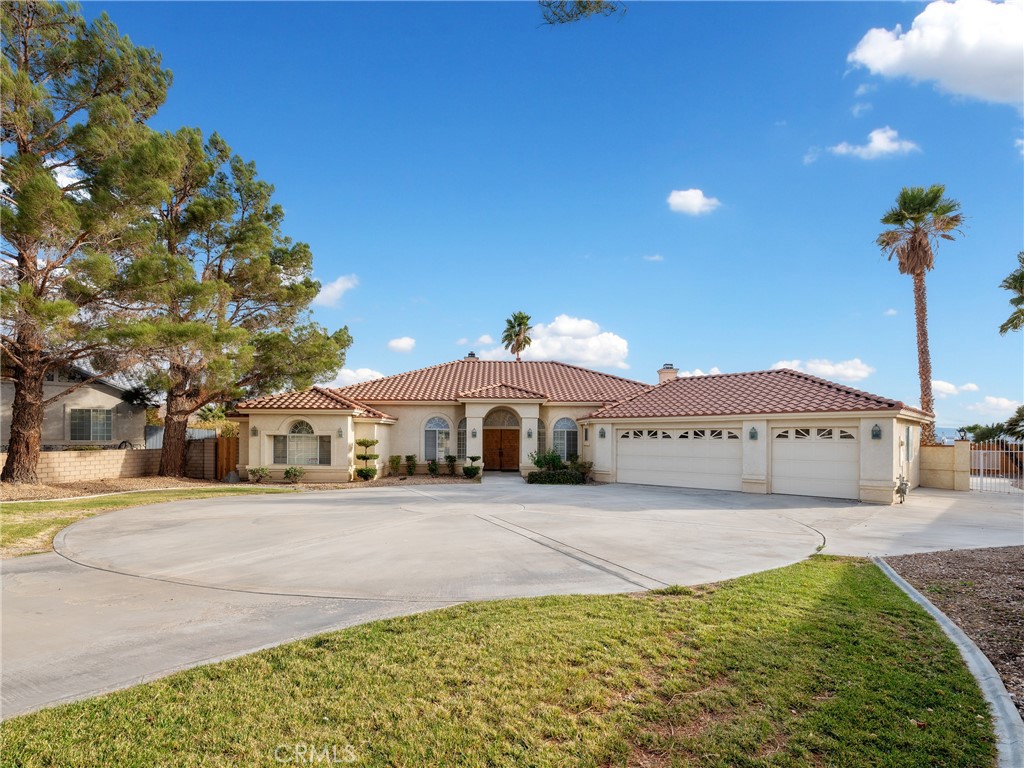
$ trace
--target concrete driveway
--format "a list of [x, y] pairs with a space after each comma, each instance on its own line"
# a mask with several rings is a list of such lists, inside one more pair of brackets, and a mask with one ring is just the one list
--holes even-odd
[[515, 476], [487, 476], [482, 485], [384, 487], [284, 496], [273, 495], [171, 503], [120, 511], [78, 522], [57, 536], [54, 553], [3, 562], [2, 717], [119, 688], [175, 671], [336, 628], [472, 600], [568, 593], [610, 593], [721, 580], [798, 561], [816, 552], [863, 555], [1022, 544], [1024, 533], [1020, 500], [1011, 497], [916, 490], [904, 506], [882, 507], [821, 499], [617, 485], [580, 487], [527, 486]]

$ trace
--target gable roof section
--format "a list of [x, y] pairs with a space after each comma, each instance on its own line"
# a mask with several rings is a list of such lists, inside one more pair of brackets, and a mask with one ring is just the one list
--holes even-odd
[[911, 410], [923, 413], [902, 403], [789, 369], [777, 369], [755, 372], [688, 377], [671, 380], [629, 399], [602, 409], [590, 415], [592, 419], [654, 418], [782, 413], [881, 411]]
[[[364, 382], [333, 391], [358, 401], [379, 402], [458, 401], [468, 394], [478, 397], [477, 391], [488, 388], [505, 387], [529, 391], [531, 400], [541, 396], [551, 402], [576, 403], [614, 403], [650, 389], [648, 384], [555, 361], [507, 361], [459, 360], [410, 372]], [[514, 399], [523, 399], [524, 394], [510, 391]]]
[[463, 392], [458, 395], [460, 400], [477, 399], [490, 399], [513, 400], [517, 399], [528, 400], [546, 400], [547, 396], [542, 393], [505, 383], [501, 383]]
[[366, 415], [376, 418], [393, 418], [380, 411], [342, 395], [336, 390], [318, 387], [314, 387], [298, 392], [289, 392], [263, 396], [242, 402], [235, 407], [235, 411], [246, 410], [332, 410], [353, 411], [358, 415]]

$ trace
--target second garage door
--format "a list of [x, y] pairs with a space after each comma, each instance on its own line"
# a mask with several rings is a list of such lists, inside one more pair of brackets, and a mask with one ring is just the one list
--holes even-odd
[[788, 427], [772, 429], [772, 458], [771, 493], [854, 499], [859, 498], [859, 447], [858, 430], [854, 427]]
[[625, 483], [741, 491], [742, 459], [742, 443], [738, 429], [704, 427], [700, 428], [674, 429], [654, 428], [619, 430], [616, 435], [617, 449], [617, 481]]

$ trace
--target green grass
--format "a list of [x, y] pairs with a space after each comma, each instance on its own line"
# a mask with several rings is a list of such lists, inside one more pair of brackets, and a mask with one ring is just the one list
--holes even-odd
[[360, 766], [623, 766], [627, 765], [774, 766], [993, 766], [994, 739], [987, 709], [972, 677], [935, 623], [868, 562], [817, 556], [803, 563], [706, 588], [629, 596], [573, 596], [468, 604], [426, 614], [377, 622], [185, 672], [128, 690], [10, 720], [0, 727], [0, 766], [273, 766], [315, 758], [352, 759]]
[[60, 530], [78, 520], [103, 512], [163, 502], [237, 495], [292, 492], [292, 489], [242, 486], [230, 486], [129, 493], [57, 502], [4, 502], [0, 507], [0, 549], [5, 557], [52, 550], [52, 540]]

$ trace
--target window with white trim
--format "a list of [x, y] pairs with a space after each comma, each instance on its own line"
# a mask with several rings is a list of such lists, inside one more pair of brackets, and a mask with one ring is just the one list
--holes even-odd
[[331, 435], [316, 435], [313, 428], [308, 422], [300, 420], [293, 423], [287, 435], [273, 435], [273, 463], [277, 465], [331, 465]]
[[464, 418], [459, 421], [457, 428], [457, 448], [456, 455], [459, 460], [465, 460], [467, 451], [467, 420]]
[[449, 454], [450, 432], [450, 424], [444, 417], [431, 417], [425, 426], [424, 439], [424, 457], [425, 461], [436, 460], [443, 460], [445, 456]]
[[112, 441], [112, 425], [113, 409], [70, 409], [70, 440], [75, 441]]
[[578, 457], [578, 428], [575, 422], [569, 418], [561, 418], [555, 424], [553, 430], [553, 448], [565, 462], [574, 456]]

